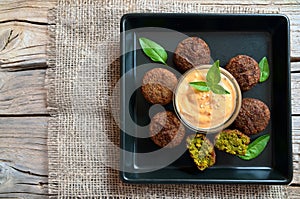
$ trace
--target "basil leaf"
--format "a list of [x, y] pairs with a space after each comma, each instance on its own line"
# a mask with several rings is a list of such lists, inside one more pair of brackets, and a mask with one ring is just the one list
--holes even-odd
[[212, 92], [216, 94], [230, 94], [230, 92], [229, 92], [222, 87], [221, 85], [215, 84], [213, 85], [212, 85], [209, 87]]
[[219, 83], [221, 79], [220, 71], [219, 66], [219, 60], [217, 60], [210, 68], [206, 76], [206, 80], [209, 84], [214, 85]]
[[259, 82], [263, 82], [267, 80], [269, 76], [269, 65], [266, 57], [263, 57], [259, 63], [260, 73], [260, 78]]
[[206, 81], [208, 82], [199, 81], [201, 82], [190, 82], [189, 85], [190, 85], [196, 89], [202, 91], [207, 91], [211, 90], [213, 93], [218, 94], [230, 94], [230, 92], [225, 89], [220, 85], [217, 84], [221, 81], [221, 76], [219, 66], [219, 60], [217, 60], [210, 68], [207, 73], [206, 76]]
[[250, 160], [256, 158], [265, 148], [270, 138], [270, 135], [268, 134], [264, 135], [259, 137], [251, 143], [249, 144], [245, 155], [243, 156], [239, 156], [241, 159], [246, 160]]
[[201, 82], [189, 82], [189, 85], [196, 89], [197, 90], [202, 91], [206, 91], [204, 92], [209, 91], [209, 87], [207, 86], [206, 82], [205, 82], [199, 81]]
[[167, 53], [164, 48], [155, 42], [149, 39], [142, 37], [143, 38], [139, 38], [139, 41], [143, 51], [149, 58], [155, 62], [160, 62], [166, 65], [167, 55]]

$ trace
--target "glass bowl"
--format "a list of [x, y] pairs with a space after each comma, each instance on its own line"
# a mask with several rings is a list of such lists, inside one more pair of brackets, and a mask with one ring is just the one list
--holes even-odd
[[180, 79], [174, 91], [173, 102], [175, 112], [181, 121], [192, 130], [204, 133], [209, 133], [218, 132], [226, 128], [233, 123], [239, 112], [241, 106], [242, 96], [240, 88], [235, 78], [226, 70], [220, 67], [221, 79], [219, 85], [223, 86], [231, 94], [216, 94], [211, 91], [200, 91], [188, 84], [191, 82], [206, 81], [206, 75], [211, 65], [203, 65], [191, 69], [184, 73]]

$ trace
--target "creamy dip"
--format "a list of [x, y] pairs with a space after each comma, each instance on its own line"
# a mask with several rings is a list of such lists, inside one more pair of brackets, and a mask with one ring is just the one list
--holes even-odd
[[233, 84], [229, 78], [221, 72], [225, 70], [220, 67], [221, 75], [221, 80], [219, 84], [228, 91], [231, 93], [229, 94], [215, 94], [211, 91], [206, 92], [197, 90], [188, 84], [190, 83], [188, 82], [206, 81], [206, 75], [208, 71], [208, 67], [204, 69], [199, 68], [191, 70], [184, 75], [182, 80], [178, 83], [177, 89], [175, 93], [175, 102], [176, 110], [182, 120], [189, 125], [198, 129], [209, 129], [214, 128], [223, 124], [231, 117], [234, 112], [236, 107], [236, 103], [237, 93], [235, 88]]

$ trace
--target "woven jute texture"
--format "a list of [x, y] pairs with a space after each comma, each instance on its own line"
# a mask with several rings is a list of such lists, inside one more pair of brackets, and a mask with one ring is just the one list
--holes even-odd
[[159, 185], [151, 184], [139, 185], [122, 183], [119, 177], [119, 172], [106, 165], [117, 164], [119, 160], [112, 148], [111, 144], [119, 145], [119, 130], [112, 117], [110, 107], [112, 91], [120, 76], [119, 53], [119, 36], [121, 16], [126, 13], [137, 12], [143, 12], [214, 13], [250, 13], [279, 12], [275, 10], [271, 10], [266, 6], [252, 6], [246, 7], [238, 5], [218, 5], [202, 4], [196, 1], [167, 0], [163, 1], [151, 0], [147, 1], [137, 0], [125, 1], [119, 0], [107, 1], [70, 1], [65, 0], [57, 2], [55, 9], [51, 10], [49, 18], [50, 24], [49, 28], [52, 39], [49, 46], [48, 53], [49, 58], [46, 82], [48, 86], [48, 107], [51, 114], [48, 131], [49, 161], [49, 194], [54, 198], [82, 198], [86, 197], [93, 198], [223, 198], [287, 198], [286, 186], [245, 185]]

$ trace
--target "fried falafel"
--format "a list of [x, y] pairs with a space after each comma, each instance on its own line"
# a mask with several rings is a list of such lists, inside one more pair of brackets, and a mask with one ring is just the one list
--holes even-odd
[[153, 104], [158, 104], [165, 105], [171, 102], [173, 97], [173, 91], [178, 81], [176, 77], [173, 73], [166, 69], [160, 68], [155, 68], [145, 73], [144, 78], [143, 76], [141, 91], [145, 99], [149, 102]]
[[251, 135], [256, 134], [264, 130], [267, 126], [270, 120], [270, 111], [267, 105], [263, 102], [257, 99], [251, 98], [243, 98], [241, 108], [237, 117], [234, 122], [235, 127], [244, 133], [248, 135]]
[[209, 64], [211, 59], [209, 46], [206, 42], [198, 37], [190, 37], [186, 39], [185, 39], [179, 43], [175, 51], [173, 59], [174, 62], [179, 71], [184, 72], [196, 66], [199, 66], [205, 64]]
[[157, 113], [151, 120], [150, 125], [149, 131], [150, 129], [150, 135], [153, 142], [157, 145], [161, 147], [165, 147], [172, 148], [179, 145], [182, 141], [185, 135], [185, 128], [183, 125], [174, 113], [170, 111], [165, 111]]
[[225, 69], [229, 71], [235, 78], [237, 81], [242, 91], [248, 91], [258, 83], [260, 78], [260, 69], [258, 64], [252, 57], [245, 55], [238, 55], [235, 57], [231, 58], [229, 62], [226, 66]]

